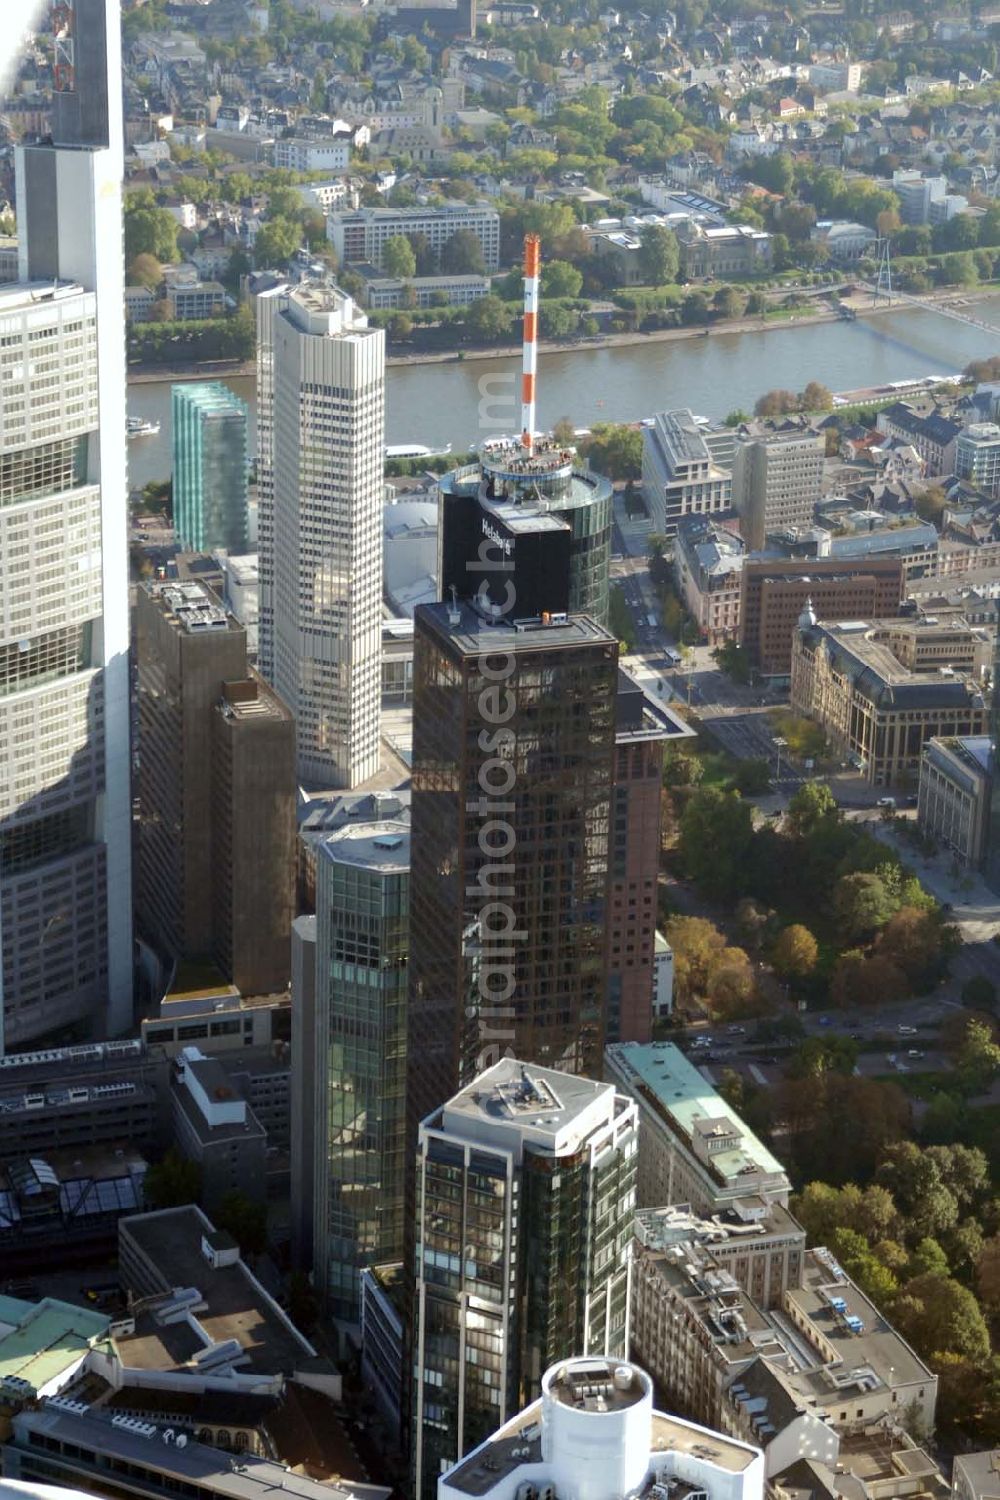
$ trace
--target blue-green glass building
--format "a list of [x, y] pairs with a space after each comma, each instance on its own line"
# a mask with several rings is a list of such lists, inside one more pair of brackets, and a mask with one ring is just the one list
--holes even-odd
[[220, 382], [175, 383], [172, 388], [173, 507], [176, 535], [184, 547], [197, 552], [224, 549], [235, 556], [248, 551], [248, 405]]

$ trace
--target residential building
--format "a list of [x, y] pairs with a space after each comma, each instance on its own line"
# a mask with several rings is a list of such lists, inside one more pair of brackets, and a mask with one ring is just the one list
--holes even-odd
[[[606, 997], [605, 932], [616, 726], [617, 641], [585, 615], [524, 618], [509, 624], [482, 616], [466, 604], [421, 606], [416, 613], [413, 726], [411, 926], [407, 1106], [411, 1141], [421, 1120], [513, 1044], [524, 1060], [588, 1075], [600, 1070]], [[517, 799], [506, 796], [516, 782]]]
[[327, 221], [327, 233], [340, 262], [368, 262], [381, 270], [384, 245], [392, 237], [424, 236], [436, 255], [460, 229], [471, 232], [479, 242], [485, 271], [496, 271], [499, 265], [500, 224], [498, 211], [484, 202], [469, 204], [452, 200], [438, 207], [386, 208], [362, 208], [352, 212], [331, 211]]
[[925, 743], [920, 762], [917, 820], [923, 834], [950, 849], [960, 863], [971, 869], [980, 867], [985, 857], [988, 837], [992, 754], [989, 734], [948, 739], [931, 738]]
[[640, 1208], [686, 1203], [697, 1213], [709, 1215], [732, 1209], [748, 1220], [771, 1203], [787, 1206], [791, 1185], [781, 1164], [710, 1086], [678, 1047], [670, 1043], [608, 1045], [604, 1057], [604, 1075], [637, 1102], [641, 1130], [636, 1199]]
[[0, 798], [0, 1051], [13, 1051], [72, 1026], [98, 1036], [121, 1033], [132, 1026], [131, 827], [124, 286], [121, 246], [122, 120], [120, 102], [120, 11], [116, 0], [79, 0], [73, 11], [72, 67], [65, 58], [44, 141], [15, 150], [20, 282], [0, 287], [0, 748], [5, 772]]
[[725, 511], [730, 507], [732, 483], [730, 471], [719, 466], [706, 441], [706, 436], [688, 409], [658, 413], [652, 426], [643, 429], [643, 486], [655, 530], [667, 536], [675, 536], [680, 519], [691, 514], [705, 515]]
[[952, 1476], [952, 1493], [956, 1500], [997, 1500], [1000, 1495], [1000, 1463], [996, 1449], [976, 1453], [956, 1455], [953, 1461]]
[[467, 274], [458, 275], [418, 276], [407, 280], [389, 277], [374, 277], [365, 282], [365, 304], [371, 310], [385, 310], [467, 305], [490, 295], [491, 283], [489, 276]]
[[248, 551], [248, 405], [220, 382], [175, 383], [172, 387], [173, 511], [175, 532], [181, 545], [189, 551], [212, 551], [219, 549], [238, 554]]
[[411, 1430], [415, 1500], [433, 1494], [439, 1475], [482, 1443], [499, 1419], [502, 1425], [538, 1394], [543, 1372], [564, 1350], [615, 1362], [626, 1357], [637, 1121], [635, 1104], [607, 1085], [506, 1058], [494, 1065], [421, 1123], [418, 1140], [413, 1395]]
[[151, 322], [153, 306], [157, 299], [155, 291], [146, 285], [125, 286], [124, 296], [126, 320], [130, 324]]
[[166, 298], [170, 305], [171, 318], [176, 321], [209, 319], [221, 317], [225, 313], [226, 299], [225, 289], [219, 282], [182, 279], [168, 282], [165, 291]]
[[860, 87], [863, 73], [863, 64], [845, 61], [843, 62], [826, 62], [810, 64], [808, 70], [808, 81], [814, 88], [825, 91], [845, 92], [856, 93]]
[[260, 659], [262, 672], [292, 710], [296, 724], [299, 777], [308, 784], [351, 788], [378, 770], [380, 719], [383, 452], [384, 446], [384, 331], [370, 327], [352, 301], [331, 284], [308, 281], [258, 300], [264, 381], [258, 389], [259, 467]]
[[136, 616], [139, 737], [139, 812], [137, 914], [140, 927], [163, 961], [210, 958], [249, 995], [284, 989], [288, 984], [290, 927], [294, 901], [295, 815], [294, 727], [289, 712], [264, 681], [248, 672], [245, 632], [203, 583], [189, 582], [146, 585], [138, 590]]
[[479, 461], [443, 476], [440, 482], [440, 575], [437, 598], [466, 598], [477, 591], [502, 609], [523, 618], [564, 613], [585, 615], [602, 626], [608, 622], [613, 489], [609, 481], [578, 464], [572, 451], [540, 438], [528, 458], [518, 440], [504, 439], [487, 444]]
[[927, 476], [932, 477], [951, 474], [955, 471], [957, 438], [962, 430], [959, 424], [935, 410], [925, 414], [917, 411], [911, 404], [901, 401], [879, 410], [876, 419], [876, 426], [879, 432], [912, 445], [925, 462]]
[[891, 187], [900, 199], [900, 213], [903, 223], [911, 225], [945, 223], [956, 215], [968, 209], [968, 201], [964, 196], [950, 193], [946, 176], [926, 177], [918, 169], [902, 168], [894, 170]]
[[745, 561], [745, 544], [739, 535], [711, 517], [689, 514], [678, 523], [674, 553], [674, 565], [679, 591], [703, 639], [713, 646], [736, 638], [740, 629], [741, 577]]
[[783, 678], [790, 674], [793, 636], [801, 613], [809, 602], [818, 620], [887, 618], [899, 607], [903, 590], [903, 565], [899, 556], [860, 558], [855, 562], [828, 557], [800, 561], [752, 554], [745, 559], [741, 575], [740, 619], [739, 640], [751, 664], [763, 676]]
[[351, 156], [351, 133], [339, 138], [325, 138], [278, 137], [274, 143], [274, 164], [276, 168], [298, 172], [345, 171], [349, 168]]
[[356, 1326], [360, 1319], [360, 1273], [365, 1267], [402, 1258], [404, 1243], [406, 1021], [409, 885], [409, 825], [398, 821], [370, 821], [347, 826], [324, 837], [317, 847], [316, 986], [312, 1042], [316, 1087], [312, 1107], [316, 1147], [312, 1178], [303, 1172], [302, 1189], [311, 1195], [314, 1219], [313, 1282], [330, 1317]]
[[173, 1134], [179, 1154], [198, 1166], [201, 1178], [200, 1198], [210, 1213], [218, 1210], [229, 1192], [260, 1201], [265, 1193], [266, 1131], [247, 1102], [237, 1091], [219, 1058], [205, 1056], [196, 1045], [185, 1046], [178, 1056], [172, 1090]]
[[721, 225], [705, 226], [692, 220], [679, 226], [676, 232], [680, 251], [681, 270], [688, 279], [764, 273], [770, 269], [772, 258], [772, 237], [766, 231], [746, 225]]
[[732, 503], [740, 518], [740, 529], [750, 551], [763, 549], [768, 532], [812, 525], [815, 506], [821, 497], [825, 447], [823, 435], [807, 429], [795, 428], [790, 431], [748, 431], [737, 446], [732, 478]]
[[651, 1039], [653, 1019], [669, 1007], [669, 984], [657, 946], [657, 888], [661, 856], [662, 796], [664, 748], [668, 742], [691, 737], [692, 730], [681, 718], [647, 692], [623, 669], [619, 669], [616, 709], [615, 755], [607, 916], [607, 960], [606, 1034], [609, 1040], [646, 1042]]
[[939, 626], [934, 620], [857, 622], [821, 625], [807, 609], [793, 640], [791, 672], [791, 704], [793, 711], [815, 719], [827, 735], [834, 754], [852, 762], [872, 785], [891, 785], [903, 774], [917, 774], [924, 745], [931, 737], [950, 738], [984, 734], [987, 730], [987, 708], [978, 678], [952, 664], [978, 666], [985, 646], [981, 633], [960, 625]]
[[539, 1495], [565, 1496], [569, 1500], [616, 1500], [619, 1496], [636, 1493], [698, 1495], [707, 1500], [763, 1500], [765, 1463], [758, 1448], [653, 1408], [653, 1381], [640, 1367], [620, 1361], [591, 1358], [566, 1358], [546, 1371], [541, 1381], [541, 1398], [505, 1422], [460, 1463], [440, 1477], [438, 1500], [466, 1500], [473, 1495], [488, 1500], [517, 1500], [529, 1486]]
[[1000, 497], [1000, 427], [994, 423], [974, 423], [960, 432], [955, 440], [955, 473], [957, 477], [968, 481], [994, 499]]

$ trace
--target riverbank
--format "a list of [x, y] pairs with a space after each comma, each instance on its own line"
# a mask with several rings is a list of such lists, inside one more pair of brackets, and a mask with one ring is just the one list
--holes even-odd
[[[724, 320], [703, 326], [601, 334], [564, 341], [539, 341], [540, 355], [563, 355], [570, 352], [688, 341], [723, 336], [840, 322], [841, 314], [828, 307], [811, 310], [794, 311], [781, 318], [762, 316]], [[873, 305], [868, 294], [860, 293], [844, 301], [858, 319], [871, 317], [955, 303], [963, 306], [997, 298], [1000, 288], [992, 285], [967, 289], [950, 287], [886, 304]], [[160, 382], [183, 382], [219, 378], [252, 377], [255, 373], [255, 360], [175, 366], [129, 366], [128, 380], [131, 385]], [[467, 360], [510, 360], [519, 357], [521, 344], [487, 345], [437, 351], [418, 351], [387, 355], [387, 368], [461, 363]]]

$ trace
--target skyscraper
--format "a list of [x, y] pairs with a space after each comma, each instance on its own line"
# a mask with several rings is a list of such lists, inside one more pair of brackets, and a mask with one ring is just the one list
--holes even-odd
[[18, 147], [16, 168], [20, 284], [5, 289], [0, 304], [0, 759], [0, 937], [2, 941], [0, 1046], [10, 1050], [70, 1025], [98, 1033], [123, 1031], [132, 1023], [131, 822], [129, 719], [126, 424], [121, 200], [120, 9], [117, 0], [70, 0], [57, 8], [52, 136], [42, 144]]
[[173, 509], [176, 534], [183, 546], [196, 552], [223, 549], [238, 556], [248, 548], [248, 405], [220, 382], [175, 383], [172, 389]]
[[144, 935], [164, 959], [213, 959], [246, 995], [284, 990], [290, 973], [290, 930], [294, 907], [295, 849], [294, 726], [287, 708], [263, 680], [247, 671], [245, 631], [202, 582], [149, 584], [138, 591], [136, 616], [139, 717], [139, 858], [136, 917]]
[[[483, 617], [468, 604], [421, 606], [416, 613], [414, 678], [411, 935], [407, 1107], [412, 1142], [418, 1124], [460, 1086], [507, 1051], [536, 1063], [594, 1076], [601, 1071], [605, 993], [605, 923], [609, 857], [609, 831], [616, 729], [617, 641], [585, 615], [517, 620], [512, 624]], [[475, 983], [470, 993], [470, 944], [477, 950]]]
[[258, 298], [263, 384], [258, 394], [261, 423], [260, 556], [260, 637], [262, 669], [294, 714], [297, 726], [299, 775], [304, 781], [328, 787], [355, 787], [378, 769], [380, 720], [382, 545], [382, 494], [384, 451], [384, 331], [370, 327], [351, 299], [327, 282], [308, 282]]
[[577, 1354], [621, 1359], [627, 1355], [630, 1252], [635, 1200], [636, 1105], [608, 1085], [507, 1059], [494, 1065], [421, 1124], [418, 1145], [412, 1444], [416, 1500], [433, 1500], [438, 1476], [540, 1393], [542, 1374], [553, 1361]]
[[[317, 854], [316, 973], [313, 1043], [315, 1160], [311, 1182], [304, 1174], [301, 1190], [313, 1195], [313, 1280], [330, 1316], [354, 1324], [360, 1317], [360, 1272], [364, 1266], [402, 1258], [405, 1172], [405, 1073], [409, 884], [409, 825], [392, 820], [359, 823], [339, 830], [319, 844]], [[293, 1031], [301, 1021], [293, 1014]]]

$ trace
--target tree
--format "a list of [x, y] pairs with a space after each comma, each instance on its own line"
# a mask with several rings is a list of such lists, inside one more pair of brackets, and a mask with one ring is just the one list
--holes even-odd
[[705, 994], [713, 961], [726, 946], [724, 936], [711, 922], [703, 917], [671, 917], [666, 926], [666, 936], [674, 955], [675, 981], [679, 995], [686, 999]]
[[382, 255], [382, 268], [386, 275], [404, 280], [411, 280], [416, 274], [416, 256], [412, 246], [406, 236], [398, 235], [389, 238], [384, 245]]
[[397, 342], [406, 340], [411, 336], [413, 328], [412, 318], [405, 312], [399, 311], [393, 314], [389, 324], [390, 337]]
[[126, 279], [129, 285], [145, 286], [153, 290], [159, 286], [163, 278], [162, 266], [154, 255], [146, 253], [141, 253], [135, 257], [128, 267]]
[[848, 1037], [836, 1033], [825, 1037], [815, 1036], [805, 1038], [797, 1048], [787, 1070], [787, 1076], [793, 1078], [820, 1078], [829, 1073], [838, 1072], [848, 1076], [853, 1073], [858, 1054], [858, 1044]]
[[742, 796], [751, 797], [765, 795], [770, 789], [770, 763], [762, 758], [740, 759], [735, 771], [733, 779], [735, 788]]
[[479, 238], [472, 230], [460, 229], [447, 240], [442, 248], [440, 256], [440, 265], [442, 273], [455, 275], [462, 274], [483, 274], [485, 270], [485, 263]]
[[248, 1255], [260, 1254], [265, 1250], [267, 1241], [267, 1216], [265, 1204], [250, 1198], [239, 1190], [234, 1189], [227, 1192], [222, 1199], [216, 1218], [219, 1227], [227, 1231], [239, 1244], [241, 1252]]
[[641, 430], [618, 424], [596, 424], [592, 430], [592, 435], [586, 446], [586, 455], [589, 463], [595, 470], [611, 478], [624, 480], [640, 477], [642, 471], [643, 445]]
[[542, 264], [541, 279], [541, 287], [544, 297], [554, 299], [563, 298], [574, 299], [579, 297], [583, 281], [582, 273], [567, 261], [556, 259]]
[[676, 281], [679, 267], [679, 248], [674, 232], [661, 225], [650, 225], [643, 230], [638, 257], [640, 273], [644, 282], [649, 285], [660, 286]]
[[881, 879], [876, 875], [864, 872], [843, 875], [833, 890], [833, 908], [838, 927], [849, 940], [867, 939], [890, 919], [893, 913], [893, 903]]
[[735, 684], [747, 684], [750, 679], [750, 664], [746, 653], [736, 641], [728, 640], [713, 650], [712, 656], [720, 670], [728, 676]]
[[950, 1275], [950, 1268], [944, 1250], [935, 1238], [925, 1235], [917, 1244], [911, 1254], [908, 1267], [910, 1276], [915, 1277], [927, 1274], [946, 1276]]
[[698, 789], [688, 803], [681, 818], [679, 848], [681, 863], [686, 873], [710, 899], [727, 901], [737, 898], [746, 858], [753, 838], [752, 810], [737, 793], [723, 791], [717, 787], [703, 787]]
[[877, 951], [904, 972], [912, 984], [919, 988], [931, 982], [939, 972], [942, 953], [942, 925], [936, 912], [904, 906], [890, 917], [879, 935]]
[[713, 297], [713, 308], [721, 319], [737, 319], [743, 314], [745, 305], [743, 296], [736, 288], [728, 285], [720, 288]]
[[147, 1206], [154, 1209], [177, 1207], [198, 1202], [201, 1193], [202, 1175], [199, 1163], [183, 1158], [176, 1149], [170, 1148], [160, 1162], [150, 1165], [144, 1180], [144, 1194]]
[[966, 1094], [979, 1094], [987, 1091], [1000, 1069], [1000, 1048], [993, 1039], [992, 1029], [989, 1024], [971, 1017], [967, 1021], [964, 1040], [956, 1060], [956, 1069]]
[[940, 521], [948, 502], [946, 493], [941, 485], [928, 485], [919, 491], [915, 500], [915, 508], [919, 517], [925, 521], [937, 525]]
[[490, 295], [471, 304], [465, 312], [464, 326], [471, 336], [495, 342], [510, 334], [514, 321], [514, 314], [500, 299]]
[[976, 1265], [976, 1282], [980, 1296], [989, 1307], [995, 1310], [1000, 1309], [1000, 1234], [995, 1234], [983, 1243]]
[[755, 403], [754, 412], [757, 417], [770, 417], [784, 415], [798, 410], [800, 403], [799, 398], [793, 391], [781, 389], [773, 389], [764, 393]]
[[829, 389], [818, 381], [810, 381], [806, 386], [802, 394], [801, 400], [802, 408], [808, 412], [830, 411], [833, 406], [833, 396]]
[[139, 255], [149, 255], [162, 263], [173, 263], [179, 259], [177, 244], [178, 223], [168, 210], [157, 206], [149, 189], [126, 195], [123, 213], [125, 264], [132, 264]]
[[707, 997], [716, 1016], [721, 1019], [730, 1019], [745, 1013], [747, 1005], [754, 993], [754, 980], [752, 967], [748, 956], [742, 948], [728, 946], [719, 951], [712, 963], [707, 988]]
[[835, 1230], [829, 1242], [829, 1247], [852, 1279], [877, 1306], [885, 1306], [899, 1290], [896, 1278], [869, 1247], [862, 1235], [846, 1227]]
[[806, 782], [795, 792], [789, 803], [786, 815], [786, 824], [795, 838], [809, 838], [825, 823], [840, 822], [840, 812], [832, 792], [826, 782]]
[[977, 1362], [985, 1360], [990, 1352], [989, 1332], [973, 1293], [948, 1276], [936, 1273], [925, 1273], [910, 1280], [894, 1305], [893, 1320], [897, 1329], [922, 1357], [929, 1358], [944, 1353]]
[[774, 946], [771, 957], [773, 967], [780, 976], [788, 980], [801, 980], [815, 970], [819, 950], [816, 940], [808, 928], [800, 924], [792, 924], [782, 930]]
[[301, 229], [296, 221], [278, 217], [265, 222], [258, 231], [254, 243], [254, 260], [257, 268], [283, 268], [301, 244]]

